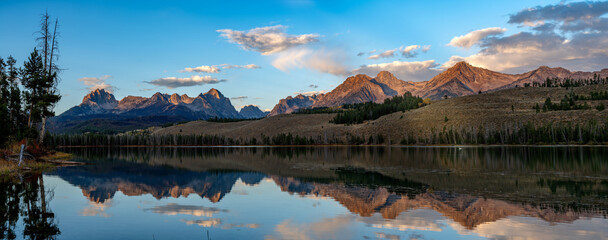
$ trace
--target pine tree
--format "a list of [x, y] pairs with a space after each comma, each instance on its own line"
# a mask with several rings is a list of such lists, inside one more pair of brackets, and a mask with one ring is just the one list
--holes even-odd
[[10, 98], [8, 101], [8, 106], [10, 113], [10, 130], [15, 137], [20, 138], [23, 129], [22, 125], [24, 122], [24, 118], [22, 110], [22, 105], [21, 92], [18, 85], [20, 68], [19, 70], [16, 66], [16, 60], [11, 56], [7, 57], [8, 75], [8, 79], [10, 91]]
[[22, 84], [25, 90], [26, 110], [28, 113], [28, 125], [29, 131], [28, 136], [34, 138], [38, 124], [47, 116], [53, 116], [52, 107], [61, 98], [53, 90], [54, 81], [56, 74], [49, 76], [44, 67], [43, 60], [37, 49], [34, 49], [27, 61], [24, 64], [24, 68], [22, 72]]
[[[10, 118], [7, 99], [9, 98], [9, 86], [8, 77], [6, 73], [5, 68], [6, 64], [2, 58], [0, 58], [0, 126], [6, 126], [10, 125]], [[9, 130], [11, 129], [4, 127], [0, 127], [0, 145], [3, 145], [6, 141], [10, 133]]]

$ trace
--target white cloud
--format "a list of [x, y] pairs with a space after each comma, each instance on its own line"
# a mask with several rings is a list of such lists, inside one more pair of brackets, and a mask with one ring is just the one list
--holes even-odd
[[85, 85], [88, 86], [88, 91], [93, 91], [97, 89], [103, 89], [111, 93], [115, 91], [116, 89], [117, 88], [107, 83], [106, 84], [106, 80], [113, 78], [113, 77], [109, 75], [105, 75], [101, 77], [84, 77], [77, 80], [80, 81]]
[[333, 51], [315, 50], [304, 48], [298, 48], [276, 54], [276, 57], [271, 64], [278, 69], [286, 72], [293, 68], [309, 68], [324, 73], [343, 76], [347, 74], [347, 67], [342, 63], [346, 62], [345, 55], [342, 51]]
[[[260, 106], [256, 104], [249, 104], [245, 105], [239, 105], [234, 107], [237, 109], [241, 109], [245, 107], [251, 106], [259, 108]], [[241, 195], [246, 195], [248, 194], [247, 191], [241, 189], [241, 190], [236, 189], [238, 190], [236, 190], [237, 192], [232, 191], [231, 193], [235, 193]], [[242, 183], [245, 185], [248, 185], [246, 184]]]
[[257, 65], [253, 64], [242, 65], [222, 64], [220, 65], [204, 65], [197, 67], [188, 67], [183, 70], [179, 71], [182, 72], [190, 72], [211, 73], [218, 73], [223, 69], [233, 69], [237, 68], [242, 69], [260, 69], [261, 67]]
[[194, 86], [208, 84], [215, 84], [226, 81], [225, 79], [217, 80], [219, 79], [209, 76], [200, 76], [196, 75], [188, 78], [181, 78], [171, 77], [161, 78], [150, 81], [145, 82], [157, 86], [166, 87], [170, 89], [174, 89], [174, 88]]
[[607, 19], [600, 17], [608, 13], [608, 2], [577, 2], [561, 3], [553, 5], [539, 6], [522, 10], [519, 12], [510, 16], [508, 23], [515, 24], [519, 24], [530, 27], [534, 27], [551, 24], [554, 26], [559, 25], [560, 29], [565, 31], [575, 32], [593, 30], [608, 30]]
[[495, 35], [499, 35], [505, 32], [508, 29], [497, 27], [491, 27], [470, 32], [465, 35], [459, 36], [453, 38], [448, 45], [458, 47], [469, 48], [477, 44], [486, 37]]
[[276, 225], [275, 230], [277, 239], [299, 239], [303, 240], [314, 239], [351, 239], [353, 233], [350, 227], [353, 222], [352, 217], [347, 215], [341, 216], [340, 215], [335, 217], [322, 219], [322, 221], [306, 223], [295, 223], [290, 220], [286, 220]]
[[146, 211], [150, 211], [156, 213], [165, 215], [169, 215], [171, 216], [180, 214], [185, 215], [190, 215], [200, 217], [211, 217], [215, 214], [222, 212], [227, 212], [227, 210], [217, 208], [213, 207], [209, 207], [190, 205], [184, 205], [173, 203], [168, 203], [170, 204], [160, 206], [156, 206], [152, 208], [146, 209]]
[[407, 81], [425, 81], [429, 80], [441, 71], [435, 68], [439, 65], [433, 60], [428, 60], [426, 61], [396, 61], [385, 63], [376, 64], [364, 65], [359, 68], [353, 70], [351, 74], [365, 74], [371, 76], [375, 76], [381, 71], [389, 71], [398, 78]]
[[318, 42], [319, 34], [289, 35], [285, 33], [287, 27], [280, 25], [256, 28], [246, 31], [240, 31], [228, 29], [223, 29], [217, 30], [221, 36], [227, 39], [231, 42], [239, 44], [243, 49], [247, 50], [260, 52], [263, 55], [267, 55], [287, 50], [294, 47], [311, 43]]
[[320, 90], [322, 91], [313, 91], [299, 92], [295, 92], [294, 95], [298, 95], [302, 94], [300, 95], [310, 96], [314, 95], [323, 94], [327, 92], [324, 90]]
[[[416, 57], [418, 53], [416, 50], [420, 49], [422, 47], [419, 45], [408, 45], [410, 46], [402, 47], [404, 46], [394, 49], [385, 51], [381, 53], [369, 56], [368, 59], [378, 60], [376, 59], [395, 57], [397, 52], [401, 54], [402, 57], [407, 58], [411, 58]], [[427, 52], [430, 48], [430, 46], [425, 46], [422, 50], [423, 52]]]
[[422, 47], [422, 52], [425, 53], [429, 51], [431, 47], [430, 45], [426, 45]]
[[261, 67], [257, 65], [253, 64], [241, 65], [237, 65], [223, 64], [221, 65], [223, 69], [243, 68], [246, 69], [260, 69]]
[[451, 56], [449, 60], [441, 65], [440, 69], [445, 70], [453, 66], [457, 63], [462, 61], [466, 61], [466, 58], [459, 56]]
[[220, 225], [222, 221], [220, 220], [222, 219], [210, 218], [212, 219], [208, 219], [202, 220], [204, 219], [192, 220], [180, 219], [180, 221], [184, 222], [188, 225], [197, 225], [203, 227], [214, 227]]
[[403, 47], [399, 49], [403, 57], [408, 58], [412, 58], [416, 56], [417, 54], [418, 53], [414, 51], [417, 50], [421, 48], [419, 45], [412, 45], [405, 47], [403, 49]]
[[598, 70], [606, 67], [605, 63], [608, 62], [608, 33], [601, 32], [595, 33], [581, 33], [573, 34], [570, 38], [553, 32], [534, 32], [523, 32], [499, 38], [488, 40], [480, 46], [483, 48], [477, 53], [466, 57], [452, 57], [451, 59], [465, 60], [473, 65], [497, 71], [508, 71], [517, 72], [528, 71], [543, 65], [564, 67], [571, 70], [578, 70], [585, 71]]
[[[510, 16], [508, 23], [519, 25], [526, 30], [507, 36], [497, 34], [492, 37], [477, 37], [477, 41], [463, 41], [449, 45], [469, 46], [476, 44], [481, 48], [477, 53], [463, 58], [456, 56], [452, 58], [463, 59], [473, 65], [497, 71], [512, 72], [512, 73], [532, 70], [542, 65], [563, 67], [571, 70], [582, 71], [591, 71], [605, 68], [608, 61], [608, 18], [604, 17], [608, 12], [608, 2], [570, 2], [524, 9], [515, 14]], [[444, 64], [444, 66], [451, 65], [452, 59]], [[496, 33], [500, 33], [500, 28], [494, 28]]]
[[608, 239], [608, 228], [604, 227], [608, 224], [608, 220], [600, 218], [583, 218], [570, 222], [565, 223], [561, 222], [548, 222], [541, 219], [529, 217], [516, 216], [510, 217], [493, 222], [489, 222], [482, 224], [471, 230], [465, 229], [458, 224], [454, 223], [450, 225], [461, 235], [476, 235], [490, 239]]
[[394, 52], [395, 54], [396, 49], [392, 49], [394, 50], [389, 50], [382, 52], [382, 53], [369, 56], [368, 59], [374, 59], [386, 58], [393, 57], [395, 56]]
[[107, 208], [109, 208], [113, 207], [113, 204], [112, 199], [110, 199], [102, 203], [90, 202], [89, 201], [89, 206], [85, 207], [78, 213], [82, 216], [100, 216], [106, 218], [111, 217], [111, 214], [109, 214], [105, 212]]
[[233, 100], [242, 101], [248, 98], [248, 96], [238, 96], [236, 97], [232, 97], [229, 99]]
[[184, 72], [196, 72], [213, 73], [219, 73], [221, 69], [216, 66], [208, 66], [204, 65], [202, 66], [192, 68], [188, 67], [181, 71]]
[[[347, 61], [347, 56], [343, 51], [337, 50], [328, 51], [322, 48], [312, 48], [307, 44], [318, 42], [320, 35], [316, 34], [288, 35], [285, 31], [287, 27], [280, 25], [266, 27], [256, 28], [246, 31], [239, 31], [228, 29], [217, 30], [222, 36], [231, 42], [239, 44], [243, 49], [247, 50], [260, 52], [263, 55], [272, 55], [272, 65], [276, 68], [287, 73], [290, 69], [299, 68], [304, 68], [335, 75], [346, 75], [348, 67], [343, 64]], [[247, 68], [259, 68], [259, 66], [251, 65], [241, 66]], [[232, 65], [227, 65], [227, 68], [235, 67]]]

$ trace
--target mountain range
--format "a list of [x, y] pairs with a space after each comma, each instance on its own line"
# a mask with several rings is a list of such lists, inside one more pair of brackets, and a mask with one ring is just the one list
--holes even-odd
[[262, 112], [258, 107], [250, 105], [243, 108], [238, 113], [229, 99], [216, 89], [212, 89], [195, 97], [190, 97], [186, 95], [156, 93], [149, 98], [134, 96], [128, 96], [119, 101], [116, 100], [113, 94], [102, 89], [97, 89], [84, 97], [82, 103], [51, 119], [49, 126], [50, 131], [56, 133], [114, 131], [119, 132], [171, 123], [213, 118], [229, 118], [233, 119], [250, 118], [263, 118], [267, 113]]
[[111, 125], [113, 131], [123, 131], [178, 122], [214, 118], [253, 119], [282, 114], [289, 114], [302, 108], [335, 107], [347, 104], [369, 102], [381, 102], [390, 97], [410, 92], [415, 95], [436, 100], [445, 97], [463, 96], [521, 86], [535, 82], [543, 82], [548, 78], [590, 79], [596, 76], [603, 78], [608, 77], [608, 68], [593, 72], [574, 72], [559, 67], [553, 68], [542, 66], [535, 70], [520, 74], [507, 74], [473, 66], [465, 62], [460, 62], [427, 81], [421, 82], [406, 81], [399, 79], [389, 72], [381, 71], [374, 77], [361, 74], [349, 77], [333, 90], [327, 93], [307, 96], [301, 94], [294, 97], [290, 96], [279, 101], [270, 112], [262, 112], [258, 107], [251, 105], [243, 107], [240, 112], [236, 111], [229, 99], [225, 97], [216, 89], [212, 89], [195, 97], [185, 95], [156, 93], [151, 98], [128, 96], [118, 102], [112, 94], [104, 90], [96, 90], [85, 96], [82, 103], [51, 119], [50, 131], [56, 133], [98, 131], [104, 131]]
[[[446, 96], [453, 97], [476, 94], [480, 92], [492, 91], [520, 86], [534, 82], [543, 82], [548, 78], [590, 79], [596, 75], [603, 78], [608, 76], [608, 68], [593, 72], [572, 72], [561, 67], [553, 68], [542, 66], [532, 71], [520, 74], [509, 74], [497, 72], [482, 68], [473, 66], [465, 62], [460, 62], [427, 81], [419, 82], [405, 81], [397, 78], [389, 72], [381, 70], [375, 78], [362, 74], [349, 77], [341, 84], [328, 93], [311, 96], [298, 96], [298, 98], [307, 100], [295, 102], [290, 108], [277, 108], [277, 106], [290, 102], [291, 98], [281, 99], [269, 116], [293, 112], [300, 108], [313, 107], [336, 107], [345, 104], [368, 102], [381, 102], [387, 98], [409, 92], [415, 95], [436, 100]], [[296, 104], [301, 102], [306, 104]]]

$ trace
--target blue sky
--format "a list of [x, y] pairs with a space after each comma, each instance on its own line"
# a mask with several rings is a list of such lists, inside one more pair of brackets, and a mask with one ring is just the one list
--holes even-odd
[[[109, 89], [119, 99], [129, 95], [150, 96], [156, 92], [187, 94], [192, 96], [216, 87], [238, 107], [250, 104], [259, 105], [261, 109], [270, 109], [282, 98], [299, 92], [330, 91], [350, 75], [360, 73], [374, 75], [381, 70], [389, 70], [402, 80], [425, 81], [455, 62], [465, 60], [474, 65], [504, 72], [524, 72], [542, 65], [562, 66], [572, 70], [599, 70], [607, 65], [606, 36], [608, 27], [605, 20], [607, 2], [509, 1], [368, 1], [285, 1], [128, 1], [0, 1], [0, 57], [13, 55], [21, 64], [36, 44], [34, 33], [39, 27], [39, 16], [47, 9], [50, 15], [59, 19], [61, 36], [59, 66], [64, 69], [59, 87], [63, 97], [55, 109], [58, 114], [81, 102], [82, 98], [91, 88], [102, 87]], [[185, 68], [194, 68], [207, 66], [220, 72], [187, 72]], [[225, 68], [228, 64], [242, 68]]]

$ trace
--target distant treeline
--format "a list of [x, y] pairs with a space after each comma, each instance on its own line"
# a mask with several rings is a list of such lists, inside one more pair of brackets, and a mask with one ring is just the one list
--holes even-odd
[[431, 102], [425, 101], [421, 98], [417, 96], [413, 96], [410, 92], [406, 92], [403, 96], [396, 96], [391, 98], [385, 99], [383, 103], [376, 103], [372, 102], [353, 104], [349, 104], [343, 105], [343, 109], [347, 110], [338, 113], [330, 122], [336, 124], [360, 124], [367, 120], [373, 120], [377, 119], [381, 116], [401, 111], [403, 112], [407, 110], [419, 108]]
[[299, 109], [293, 112], [292, 114], [323, 114], [338, 113], [344, 111], [343, 109], [326, 107], [319, 107], [315, 108], [305, 108]]
[[235, 139], [219, 135], [154, 135], [142, 133], [110, 135], [94, 133], [88, 133], [86, 134], [71, 134], [53, 135], [49, 137], [49, 144], [56, 146], [117, 146], [132, 145], [155, 146], [178, 145], [208, 146], [251, 145], [303, 145], [326, 144], [344, 144], [344, 141], [337, 141], [333, 138], [329, 140], [319, 138], [308, 138], [290, 133], [277, 135], [273, 137], [262, 135], [258, 138], [254, 137], [250, 138], [239, 138]]
[[592, 120], [584, 124], [573, 124], [572, 122], [562, 123], [548, 123], [544, 125], [538, 126], [532, 123], [520, 124], [515, 124], [510, 126], [504, 125], [499, 128], [488, 128], [480, 127], [467, 129], [463, 128], [458, 130], [445, 128], [440, 131], [432, 130], [430, 135], [426, 137], [406, 136], [399, 142], [403, 145], [422, 144], [512, 144], [516, 145], [521, 144], [604, 144], [608, 143], [608, 121], [600, 124]]
[[604, 84], [608, 84], [608, 77], [602, 79], [599, 75], [595, 74], [593, 78], [585, 79], [558, 78], [548, 78], [543, 82], [539, 82], [525, 83], [523, 87], [557, 87], [568, 88], [585, 86], [594, 85]]
[[50, 144], [57, 146], [113, 146], [136, 145], [154, 146], [179, 145], [205, 146], [212, 145], [222, 146], [231, 145], [310, 145], [343, 144], [353, 145], [372, 144], [428, 145], [439, 144], [539, 144], [603, 144], [608, 143], [608, 122], [599, 125], [596, 121], [590, 121], [584, 124], [564, 123], [550, 123], [538, 126], [531, 123], [507, 125], [498, 128], [486, 127], [475, 127], [455, 129], [451, 128], [444, 128], [439, 131], [432, 129], [429, 134], [421, 135], [406, 134], [402, 139], [391, 139], [381, 134], [375, 134], [370, 136], [351, 134], [344, 136], [327, 136], [307, 137], [289, 133], [283, 133], [273, 136], [265, 136], [246, 138], [230, 138], [218, 135], [153, 135], [144, 133], [112, 135], [94, 134], [51, 135], [48, 140]]

